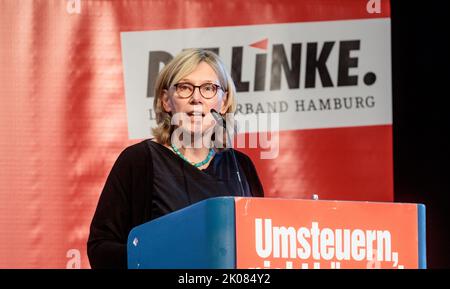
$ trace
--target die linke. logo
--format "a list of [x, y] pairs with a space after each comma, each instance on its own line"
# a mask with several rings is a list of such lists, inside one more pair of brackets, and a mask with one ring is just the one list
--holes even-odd
[[[255, 56], [254, 76], [253, 85], [250, 85], [250, 81], [244, 81], [242, 77], [243, 55], [244, 46], [238, 46], [232, 47], [231, 64], [231, 75], [235, 83], [237, 92], [262, 91], [266, 90], [266, 78], [270, 81], [269, 89], [272, 91], [281, 89], [281, 83], [282, 73], [286, 77], [287, 83], [289, 89], [296, 89], [300, 88], [300, 73], [302, 49], [305, 45], [306, 57], [304, 84], [304, 88], [316, 88], [316, 71], [318, 74], [322, 87], [347, 86], [354, 86], [358, 85], [358, 75], [350, 74], [350, 68], [358, 68], [358, 57], [352, 57], [351, 52], [360, 50], [360, 40], [348, 40], [344, 41], [327, 41], [323, 43], [321, 49], [319, 49], [319, 43], [315, 42], [304, 43], [291, 43], [291, 54], [287, 55], [285, 45], [281, 43], [272, 45], [270, 76], [266, 77], [266, 72], [268, 53], [257, 53]], [[149, 57], [148, 84], [147, 97], [153, 97], [155, 81], [160, 69], [161, 64], [166, 64], [174, 58], [169, 52], [163, 51], [149, 51]], [[331, 52], [336, 46], [338, 50], [338, 59], [337, 82], [333, 83], [330, 70], [327, 64]], [[251, 47], [258, 48], [263, 51], [267, 51], [268, 47], [268, 40], [267, 38], [249, 45]], [[371, 86], [376, 80], [376, 74], [372, 72], [367, 72], [364, 76], [364, 83]], [[204, 48], [220, 55], [220, 47]]]

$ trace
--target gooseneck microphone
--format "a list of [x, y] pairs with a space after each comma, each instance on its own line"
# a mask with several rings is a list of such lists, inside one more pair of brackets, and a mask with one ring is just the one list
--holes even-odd
[[[212, 109], [210, 111], [211, 113], [218, 125], [222, 126], [225, 129], [227, 137], [227, 141], [232, 147], [233, 142], [232, 141], [229, 133], [226, 127], [226, 122], [222, 115], [219, 114], [216, 110]], [[237, 161], [235, 154], [235, 152], [232, 148], [231, 151], [234, 166], [236, 170], [236, 173], [240, 187], [241, 191], [241, 196], [243, 197], [245, 196], [244, 189], [241, 178]]]

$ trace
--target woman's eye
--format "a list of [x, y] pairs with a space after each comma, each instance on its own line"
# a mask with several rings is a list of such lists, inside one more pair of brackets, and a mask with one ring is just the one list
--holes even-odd
[[190, 90], [190, 86], [188, 85], [181, 85], [180, 84], [179, 89], [185, 91], [186, 90]]

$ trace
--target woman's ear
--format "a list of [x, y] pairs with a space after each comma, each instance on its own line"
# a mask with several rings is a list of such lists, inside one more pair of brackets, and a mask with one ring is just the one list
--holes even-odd
[[220, 114], [224, 115], [226, 112], [228, 108], [227, 102], [228, 96], [228, 92], [225, 92], [222, 97], [221, 104]]
[[172, 111], [172, 106], [171, 108], [170, 100], [169, 96], [168, 91], [167, 89], [164, 89], [162, 93], [162, 98], [161, 96], [162, 104], [163, 108], [165, 112], [169, 112], [168, 113]]

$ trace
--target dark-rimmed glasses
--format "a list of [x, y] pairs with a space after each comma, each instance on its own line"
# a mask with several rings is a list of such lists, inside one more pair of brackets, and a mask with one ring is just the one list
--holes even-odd
[[206, 99], [210, 99], [214, 97], [217, 93], [218, 89], [223, 89], [221, 86], [213, 83], [205, 83], [199, 86], [194, 85], [190, 83], [184, 82], [180, 83], [174, 84], [174, 86], [179, 97], [184, 99], [186, 98], [190, 98], [193, 94], [196, 88], [199, 88], [200, 93], [202, 97]]

